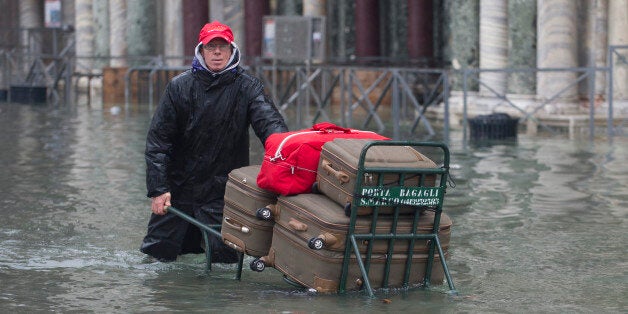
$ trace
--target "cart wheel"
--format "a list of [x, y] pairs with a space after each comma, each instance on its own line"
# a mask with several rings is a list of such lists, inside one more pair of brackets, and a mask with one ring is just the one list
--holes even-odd
[[344, 211], [346, 216], [349, 217], [351, 216], [351, 205], [352, 205], [349, 201], [344, 207]]
[[311, 187], [312, 193], [317, 194], [321, 194], [318, 188], [318, 182], [314, 182]]
[[262, 272], [265, 268], [266, 267], [264, 262], [261, 259], [257, 258], [250, 263], [250, 266], [251, 270], [258, 272]]
[[308, 247], [311, 249], [316, 250], [320, 250], [323, 248], [324, 244], [324, 243], [323, 239], [319, 238], [311, 238], [308, 242]]
[[264, 220], [268, 221], [273, 219], [271, 210], [270, 209], [266, 207], [262, 207], [262, 208], [257, 209], [256, 213], [256, 217], [261, 220]]

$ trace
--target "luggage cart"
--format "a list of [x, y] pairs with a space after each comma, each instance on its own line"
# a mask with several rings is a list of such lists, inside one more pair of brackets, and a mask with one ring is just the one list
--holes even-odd
[[[374, 241], [388, 241], [388, 252], [384, 266], [383, 283], [382, 287], [387, 289], [393, 250], [396, 240], [409, 240], [403, 283], [403, 287], [407, 287], [410, 281], [410, 277], [415, 240], [422, 239], [429, 241], [428, 256], [423, 283], [423, 287], [429, 287], [434, 260], [437, 251], [451, 294], [457, 294], [445, 260], [445, 256], [438, 235], [444, 198], [448, 181], [450, 155], [448, 147], [443, 143], [395, 141], [376, 141], [367, 143], [361, 151], [357, 171], [357, 178], [350, 210], [350, 220], [339, 287], [339, 293], [345, 293], [349, 269], [349, 265], [352, 255], [359, 258], [355, 258], [362, 274], [364, 290], [373, 298], [374, 293], [369, 280], [369, 273], [371, 261], [371, 254]], [[368, 167], [365, 163], [367, 153], [370, 148], [378, 145], [393, 146], [431, 147], [442, 151], [443, 165], [439, 168], [406, 168]], [[369, 206], [373, 207], [372, 221], [370, 233], [355, 233], [357, 210], [361, 206]], [[379, 212], [382, 206], [393, 207], [393, 222], [388, 234], [375, 234]], [[402, 219], [413, 219], [413, 226], [410, 233], [400, 233], [397, 229], [397, 223], [401, 218], [399, 212], [402, 205], [416, 206], [416, 211], [408, 218], [406, 214]], [[418, 224], [419, 216], [423, 210], [430, 210], [435, 213], [432, 232], [427, 234], [414, 233]], [[384, 184], [384, 174], [399, 174], [399, 180], [393, 184]], [[420, 177], [418, 186], [404, 186], [405, 179]], [[426, 176], [436, 176], [435, 186], [425, 186]], [[368, 245], [365, 253], [360, 254], [358, 242], [367, 241]], [[369, 182], [369, 186], [365, 184], [368, 178], [378, 177], [377, 182]]]
[[[457, 294], [445, 260], [445, 255], [439, 238], [440, 220], [448, 179], [450, 157], [448, 147], [442, 143], [395, 141], [373, 141], [366, 144], [361, 152], [358, 164], [356, 183], [351, 204], [345, 210], [350, 219], [340, 278], [338, 293], [346, 293], [346, 288], [350, 261], [354, 259], [357, 263], [363, 280], [363, 288], [370, 297], [374, 297], [374, 291], [369, 280], [373, 243], [377, 241], [388, 241], [388, 250], [385, 261], [382, 288], [387, 288], [395, 241], [404, 239], [407, 246], [403, 287], [409, 287], [415, 240], [428, 240], [428, 253], [422, 286], [429, 287], [435, 257], [439, 259], [451, 294]], [[373, 146], [391, 146], [432, 147], [442, 151], [442, 166], [438, 168], [414, 168], [368, 167], [365, 163], [367, 151]], [[206, 225], [177, 209], [170, 207], [169, 211], [200, 228], [206, 243], [210, 233], [221, 238], [221, 225]], [[357, 207], [369, 206], [373, 208], [370, 233], [356, 233]], [[389, 233], [376, 233], [380, 207], [393, 207], [392, 222]], [[431, 233], [416, 233], [412, 231], [417, 230], [420, 214], [426, 210], [434, 211], [434, 221]], [[399, 232], [397, 226], [399, 219], [412, 219], [412, 225], [411, 232]], [[251, 264], [251, 269], [262, 272], [265, 267], [263, 257], [254, 260]], [[394, 184], [384, 184], [384, 174], [394, 174], [400, 177]], [[243, 265], [244, 253], [239, 251], [239, 260], [236, 279], [240, 281]], [[211, 248], [206, 246], [206, 270], [211, 271]], [[401, 207], [407, 208], [409, 205], [416, 208], [413, 214], [400, 214]], [[360, 253], [358, 241], [368, 243], [366, 253]], [[419, 185], [404, 186], [404, 181], [412, 179], [414, 181], [418, 177]], [[312, 242], [307, 245], [312, 249], [318, 249], [323, 245]], [[377, 182], [366, 184], [367, 178], [378, 177]], [[435, 182], [435, 185], [427, 185], [426, 181]]]
[[[176, 215], [194, 225], [198, 227], [201, 231], [205, 245], [206, 265], [206, 270], [211, 272], [211, 247], [209, 244], [209, 234], [222, 238], [220, 231], [222, 226], [217, 224], [213, 225], [207, 225], [188, 215], [182, 211], [173, 207], [169, 207], [168, 211]], [[239, 261], [238, 262], [238, 267], [235, 280], [241, 280], [241, 275], [243, 266], [244, 252], [238, 252]]]

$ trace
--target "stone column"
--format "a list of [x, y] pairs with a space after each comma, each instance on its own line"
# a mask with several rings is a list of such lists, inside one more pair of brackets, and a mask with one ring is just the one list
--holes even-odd
[[432, 1], [422, 1], [408, 0], [407, 5], [408, 9], [407, 14], [408, 17], [407, 22], [407, 40], [408, 56], [413, 59], [424, 58], [433, 58], [433, 8]]
[[39, 28], [43, 27], [43, 2], [35, 0], [24, 0], [19, 2], [19, 26], [22, 32], [20, 38], [22, 46], [26, 48], [29, 53], [40, 53], [42, 50], [42, 40], [40, 32], [34, 32], [27, 30], [30, 29]]
[[[445, 60], [449, 60], [453, 69], [459, 69], [479, 66], [479, 0], [452, 0], [444, 2], [444, 21], [445, 28], [443, 31], [445, 44], [443, 53]], [[463, 85], [461, 76], [453, 76], [453, 88], [460, 91]], [[477, 89], [477, 84], [470, 80], [467, 83], [470, 90]]]
[[[480, 69], [503, 69], [507, 67], [508, 44], [508, 27], [507, 4], [507, 0], [481, 0], [480, 3]], [[507, 72], [481, 72], [480, 75], [480, 93], [486, 96], [493, 97], [505, 94], [507, 85]]]
[[261, 56], [262, 48], [263, 26], [263, 16], [269, 14], [270, 10], [269, 2], [266, 0], [244, 0], [245, 28], [245, 39], [246, 53], [243, 54], [249, 65], [255, 58]]
[[[209, 15], [209, 5], [208, 0], [184, 0], [182, 4], [183, 16], [183, 29], [184, 33], [183, 37], [184, 47], [184, 54], [188, 56], [194, 56], [194, 49], [198, 43], [198, 36], [201, 29], [206, 23], [210, 22]], [[217, 2], [222, 2], [222, 0], [213, 0], [212, 3]], [[222, 18], [217, 20], [223, 22]]]
[[[577, 2], [572, 0], [539, 0], [537, 9], [538, 21], [537, 67], [541, 69], [546, 68], [569, 68], [578, 66], [577, 57]], [[537, 96], [542, 100], [556, 97], [557, 93], [576, 81], [578, 73], [569, 71], [556, 71], [552, 72], [537, 72]], [[558, 95], [559, 104], [554, 106], [556, 113], [569, 113], [578, 109], [577, 99], [577, 84]]]
[[156, 48], [156, 2], [154, 1], [127, 1], [127, 27], [126, 38], [128, 46], [128, 54], [133, 65], [143, 65], [150, 61], [144, 57], [154, 55]]
[[180, 57], [184, 56], [184, 42], [183, 23], [182, 0], [169, 0], [164, 2], [164, 22], [163, 26], [164, 34], [164, 54], [166, 57], [166, 65], [171, 66], [181, 66], [184, 64], [184, 60], [171, 58], [174, 57]]
[[355, 4], [354, 0], [337, 0], [335, 1], [327, 1], [327, 7], [328, 7], [326, 16], [328, 17], [327, 25], [329, 26], [327, 30], [327, 35], [329, 39], [328, 46], [329, 57], [344, 59], [355, 53], [352, 49], [354, 40], [355, 28], [353, 9]]
[[94, 67], [101, 68], [106, 66], [109, 64], [110, 48], [110, 34], [109, 11], [108, 1], [94, 1], [92, 4], [94, 23], [94, 48], [93, 55], [98, 58], [94, 60]]
[[[587, 50], [588, 54], [587, 63], [588, 66], [601, 68], [607, 66], [608, 29], [608, 0], [588, 0], [588, 4], [589, 10], [587, 28]], [[606, 88], [606, 81], [607, 77], [606, 72], [597, 71], [595, 78], [595, 96], [605, 98]]]
[[94, 53], [94, 36], [93, 17], [94, 19], [92, 4], [92, 0], [76, 0], [75, 11], [76, 11], [75, 20], [75, 26], [76, 44], [75, 44], [77, 60], [76, 61], [76, 67], [75, 71], [81, 73], [91, 73], [93, 66], [93, 61], [92, 57]]
[[[608, 7], [608, 42], [609, 46], [618, 45], [628, 45], [628, 0], [609, 0]], [[628, 48], [616, 49], [613, 57], [613, 94], [614, 100], [624, 100], [628, 99], [628, 65], [626, 61], [628, 58]]]
[[212, 0], [211, 5], [210, 16], [212, 21], [217, 20], [227, 25], [231, 28], [234, 35], [234, 40], [243, 54], [246, 52], [246, 35], [244, 32], [244, 0]]
[[[247, 48], [245, 40], [246, 36], [244, 28], [244, 5], [243, 0], [229, 0], [231, 1], [222, 0], [224, 4], [223, 13], [224, 23], [230, 26], [234, 34], [234, 40], [242, 52], [245, 52]], [[262, 27], [260, 22], [260, 28]]]
[[[535, 21], [537, 12], [536, 7], [536, 1], [524, 0], [508, 0], [508, 67], [513, 68], [527, 68], [531, 69], [536, 67], [536, 25]], [[515, 72], [508, 75], [508, 93], [531, 95], [535, 95], [536, 75], [534, 72]]]
[[379, 46], [380, 42], [379, 12], [378, 7], [378, 0], [356, 0], [355, 15], [356, 39], [356, 57], [376, 57], [380, 56]]
[[112, 58], [109, 64], [113, 67], [125, 67], [127, 64], [127, 44], [126, 40], [127, 18], [126, 19], [127, 9], [126, 0], [109, 0], [110, 31], [110, 55]]

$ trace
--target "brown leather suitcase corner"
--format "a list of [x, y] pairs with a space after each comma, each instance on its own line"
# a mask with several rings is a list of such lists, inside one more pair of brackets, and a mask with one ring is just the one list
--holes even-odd
[[[336, 139], [323, 145], [317, 173], [317, 188], [320, 193], [324, 194], [347, 209], [352, 201], [357, 178], [357, 171], [360, 154], [363, 148], [370, 140], [354, 139]], [[436, 168], [437, 166], [434, 162], [410, 146], [374, 146], [368, 149], [365, 161], [365, 167], [406, 168]], [[403, 186], [435, 186], [435, 175], [420, 175], [406, 177]], [[391, 173], [384, 176], [384, 185], [399, 186], [400, 175]], [[376, 186], [379, 178], [377, 174], [365, 174], [362, 186]], [[373, 211], [373, 207], [358, 207], [357, 215], [370, 215]], [[393, 207], [387, 206], [381, 206], [378, 213], [387, 214], [393, 212]], [[416, 207], [402, 206], [399, 213], [411, 213], [416, 210]], [[419, 184], [423, 178], [423, 185]]]
[[221, 232], [224, 243], [235, 249], [248, 255], [258, 257], [267, 255], [272, 242], [272, 232], [274, 221], [258, 218], [258, 209], [272, 207], [276, 203], [277, 195], [273, 193], [257, 187], [256, 179], [260, 169], [261, 165], [252, 165], [233, 170], [229, 175], [224, 196], [225, 206], [223, 209], [223, 218]]

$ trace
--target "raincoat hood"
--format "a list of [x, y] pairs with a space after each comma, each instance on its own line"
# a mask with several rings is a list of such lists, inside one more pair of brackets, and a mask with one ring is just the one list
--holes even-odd
[[206, 71], [215, 76], [229, 71], [237, 68], [240, 63], [241, 56], [239, 49], [235, 43], [236, 42], [231, 43], [232, 48], [232, 53], [227, 65], [222, 71], [216, 72], [209, 70], [205, 62], [201, 50], [203, 45], [202, 42], [196, 46], [195, 51], [195, 55], [193, 59], [192, 64], [193, 71]]

